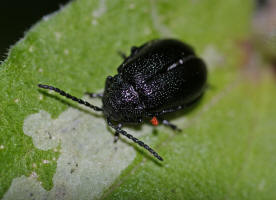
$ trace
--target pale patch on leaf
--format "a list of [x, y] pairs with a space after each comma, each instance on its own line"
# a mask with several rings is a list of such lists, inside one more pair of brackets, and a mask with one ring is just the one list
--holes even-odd
[[[50, 114], [43, 110], [38, 113], [29, 116], [25, 119], [23, 129], [25, 134], [31, 136], [36, 147], [43, 150], [47, 150], [56, 148], [60, 142], [61, 145], [60, 156], [57, 161], [57, 167], [56, 172], [53, 178], [54, 186], [49, 192], [43, 189], [39, 182], [32, 178], [23, 176], [14, 179], [10, 188], [3, 199], [27, 199], [31, 194], [37, 199], [54, 199], [58, 197], [58, 199], [89, 199], [100, 196], [104, 190], [108, 188], [120, 174], [133, 160], [136, 154], [134, 148], [126, 143], [120, 140], [116, 143], [113, 142], [113, 137], [112, 133], [107, 127], [103, 117], [94, 113], [84, 112], [74, 108], [69, 108], [56, 119], [51, 119]], [[143, 126], [142, 130], [138, 132], [136, 131], [126, 130], [137, 137], [140, 137], [147, 134], [151, 134], [152, 130], [151, 126]], [[42, 163], [47, 165], [50, 161], [43, 159]]]

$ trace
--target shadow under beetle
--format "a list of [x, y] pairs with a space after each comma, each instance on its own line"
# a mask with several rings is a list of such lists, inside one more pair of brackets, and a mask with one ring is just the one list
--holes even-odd
[[[41, 88], [52, 90], [65, 97], [91, 108], [96, 111], [102, 111], [107, 121], [108, 125], [115, 130], [115, 135], [118, 139], [120, 133], [147, 150], [157, 158], [162, 161], [162, 157], [148, 145], [122, 130], [122, 123], [141, 123], [145, 120], [150, 120], [153, 125], [158, 125], [162, 115], [188, 107], [197, 101], [203, 94], [206, 88], [207, 76], [207, 71], [206, 66], [202, 60], [196, 56], [194, 50], [188, 45], [174, 39], [163, 39], [159, 40], [153, 40], [146, 43], [139, 47], [132, 47], [129, 57], [121, 53], [124, 60], [122, 64], [118, 67], [118, 74], [114, 76], [108, 76], [105, 83], [105, 89], [103, 94], [86, 93], [92, 98], [97, 97], [102, 99], [102, 108], [93, 105], [83, 100], [73, 96], [57, 88], [47, 85], [37, 85]], [[166, 125], [175, 130], [179, 130], [177, 127], [166, 120], [161, 120], [162, 124]]]

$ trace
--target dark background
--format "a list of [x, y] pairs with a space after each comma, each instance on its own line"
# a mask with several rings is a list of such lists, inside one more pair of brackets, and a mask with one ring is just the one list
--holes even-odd
[[24, 36], [24, 32], [28, 30], [31, 26], [41, 19], [44, 16], [58, 10], [61, 6], [66, 4], [70, 0], [1, 0], [0, 7], [0, 61], [2, 61], [6, 58], [9, 47], [17, 42], [21, 38]]

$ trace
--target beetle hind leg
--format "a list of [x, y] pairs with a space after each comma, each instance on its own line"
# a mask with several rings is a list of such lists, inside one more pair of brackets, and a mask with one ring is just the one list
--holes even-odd
[[167, 120], [161, 120], [162, 124], [166, 126], [168, 126], [174, 130], [176, 131], [180, 131], [182, 130], [175, 125], [171, 123]]

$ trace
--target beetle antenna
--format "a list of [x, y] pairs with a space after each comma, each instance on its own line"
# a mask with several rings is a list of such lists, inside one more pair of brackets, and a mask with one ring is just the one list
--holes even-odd
[[88, 102], [76, 97], [71, 95], [60, 89], [52, 86], [46, 85], [38, 84], [38, 87], [45, 89], [51, 90], [56, 92], [57, 93], [58, 93], [63, 96], [65, 96], [65, 97], [77, 102], [80, 104], [82, 104], [90, 108], [91, 108], [96, 111], [103, 111], [102, 108], [95, 106], [89, 103]]
[[120, 128], [121, 127], [116, 126], [113, 124], [112, 123], [109, 119], [107, 119], [108, 125], [112, 127], [116, 132], [121, 134], [128, 138], [128, 139], [132, 139], [131, 140], [139, 145], [144, 148], [152, 154], [158, 159], [161, 161], [163, 161], [163, 158], [154, 150], [146, 144], [133, 136]]

